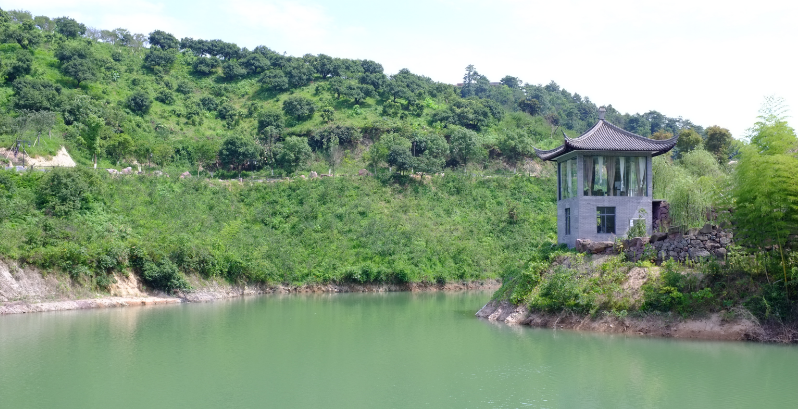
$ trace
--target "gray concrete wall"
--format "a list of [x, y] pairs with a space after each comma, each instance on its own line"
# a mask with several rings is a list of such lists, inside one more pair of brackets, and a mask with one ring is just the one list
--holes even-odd
[[[613, 241], [617, 237], [624, 237], [630, 227], [630, 220], [639, 218], [639, 209], [645, 209], [646, 213], [644, 217], [648, 234], [652, 233], [652, 168], [652, 158], [647, 154], [647, 196], [622, 197], [618, 196], [583, 196], [583, 156], [605, 155], [610, 156], [642, 156], [642, 153], [602, 152], [574, 152], [558, 159], [558, 162], [578, 156], [578, 197], [560, 200], [557, 204], [558, 214], [558, 242], [574, 248], [577, 239], [589, 239], [593, 241]], [[597, 207], [616, 207], [615, 234], [597, 234], [597, 228], [596, 213]], [[565, 235], [564, 209], [570, 208], [572, 217], [571, 235]], [[557, 184], [561, 180], [559, 175]]]

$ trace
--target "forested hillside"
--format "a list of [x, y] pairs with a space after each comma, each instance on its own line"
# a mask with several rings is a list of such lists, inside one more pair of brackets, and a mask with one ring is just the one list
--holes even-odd
[[[283, 55], [263, 45], [250, 50], [222, 40], [179, 38], [159, 29], [147, 35], [131, 33], [125, 29], [97, 30], [66, 17], [52, 19], [22, 11], [0, 12], [0, 59], [0, 147], [11, 148], [18, 139], [29, 154], [51, 155], [64, 144], [79, 164], [87, 165], [97, 160], [100, 167], [139, 165], [196, 172], [201, 168], [223, 177], [256, 171], [271, 175], [290, 175], [299, 171], [337, 172], [337, 168], [350, 173], [362, 167], [432, 173], [448, 169], [474, 168], [477, 173], [511, 172], [533, 155], [532, 146], [548, 148], [559, 144], [562, 130], [573, 137], [597, 122], [597, 106], [588, 98], [561, 88], [554, 82], [533, 86], [510, 74], [494, 84], [470, 65], [463, 75], [462, 86], [440, 83], [404, 69], [389, 75], [378, 62], [307, 54], [301, 57]], [[706, 142], [715, 133], [680, 118], [668, 118], [655, 111], [639, 114], [622, 114], [608, 104], [606, 118], [627, 130], [660, 139], [681, 133], [685, 152]], [[731, 154], [731, 136], [723, 129], [721, 142], [712, 148], [721, 160]]]

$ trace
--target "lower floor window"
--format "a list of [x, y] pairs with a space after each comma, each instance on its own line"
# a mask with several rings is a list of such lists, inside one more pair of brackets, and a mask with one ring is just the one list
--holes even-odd
[[565, 211], [565, 235], [570, 235], [571, 233], [571, 218], [570, 220], [571, 213], [570, 208], [566, 208]]
[[615, 207], [597, 207], [597, 233], [615, 233]]

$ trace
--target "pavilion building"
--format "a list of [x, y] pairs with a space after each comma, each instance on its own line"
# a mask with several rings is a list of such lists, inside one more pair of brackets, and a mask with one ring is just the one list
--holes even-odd
[[605, 108], [601, 107], [599, 111], [599, 121], [590, 129], [575, 139], [564, 136], [564, 144], [552, 150], [535, 150], [540, 159], [558, 162], [558, 242], [575, 248], [577, 238], [595, 241], [612, 241], [619, 236], [624, 236], [635, 223], [645, 223], [647, 235], [652, 233], [652, 158], [669, 152], [676, 145], [677, 137], [667, 140], [653, 140], [624, 130], [604, 120]]

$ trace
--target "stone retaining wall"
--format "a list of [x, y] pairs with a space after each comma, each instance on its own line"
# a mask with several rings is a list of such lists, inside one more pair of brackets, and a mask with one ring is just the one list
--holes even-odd
[[689, 229], [685, 234], [672, 228], [670, 233], [656, 233], [649, 237], [635, 238], [616, 243], [612, 242], [594, 242], [590, 240], [580, 239], [576, 240], [576, 249], [580, 252], [584, 252], [596, 254], [614, 254], [625, 253], [630, 260], [638, 260], [643, 257], [649, 259], [654, 259], [658, 264], [671, 258], [677, 261], [685, 263], [689, 260], [697, 261], [714, 257], [723, 261], [727, 255], [727, 247], [731, 244], [733, 235], [731, 231], [725, 230], [707, 223], [702, 229]]

